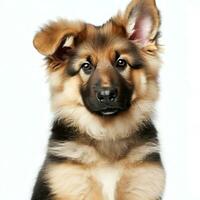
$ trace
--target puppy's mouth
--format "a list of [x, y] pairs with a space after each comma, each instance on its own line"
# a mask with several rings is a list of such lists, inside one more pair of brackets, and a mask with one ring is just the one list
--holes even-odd
[[122, 112], [127, 110], [129, 108], [115, 107], [111, 107], [107, 106], [109, 107], [105, 107], [101, 109], [99, 109], [95, 111], [92, 111], [98, 115], [103, 116], [115, 116]]
[[121, 111], [119, 108], [108, 108], [98, 111], [99, 114], [103, 116], [113, 116], [117, 114]]

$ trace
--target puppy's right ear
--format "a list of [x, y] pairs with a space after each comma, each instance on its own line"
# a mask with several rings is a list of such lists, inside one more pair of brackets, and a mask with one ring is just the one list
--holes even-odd
[[41, 29], [35, 36], [33, 42], [35, 48], [42, 54], [48, 57], [54, 55], [58, 50], [61, 58], [65, 55], [61, 55], [67, 52], [67, 50], [72, 49], [74, 46], [74, 40], [77, 35], [84, 29], [84, 24], [80, 22], [70, 22], [66, 20], [60, 20], [56, 22], [52, 22]]
[[147, 50], [151, 51], [152, 47], [155, 51], [157, 49], [156, 44], [157, 46], [157, 41], [159, 33], [160, 21], [160, 17], [159, 12], [156, 5], [156, 1], [154, 0], [132, 0], [129, 4], [124, 14], [124, 24], [129, 40], [140, 45], [141, 48], [145, 48]]

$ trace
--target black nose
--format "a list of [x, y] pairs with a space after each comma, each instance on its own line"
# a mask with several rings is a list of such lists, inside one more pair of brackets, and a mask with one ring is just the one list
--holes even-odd
[[116, 101], [118, 96], [118, 92], [116, 88], [102, 88], [97, 91], [97, 96], [96, 94], [98, 101], [100, 101], [102, 103], [109, 103], [114, 102]]

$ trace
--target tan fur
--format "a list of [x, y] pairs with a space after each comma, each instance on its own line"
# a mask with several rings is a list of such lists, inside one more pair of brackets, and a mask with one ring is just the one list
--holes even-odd
[[[116, 141], [110, 140], [102, 141], [94, 143], [91, 143], [90, 146], [79, 142], [53, 142], [51, 143], [51, 147], [49, 147], [48, 152], [49, 153], [55, 156], [60, 157], [67, 158], [73, 161], [84, 164], [92, 164], [100, 162], [117, 160], [122, 157], [122, 163], [127, 161], [130, 163], [134, 163], [141, 162], [146, 156], [151, 154], [154, 153], [159, 153], [159, 145], [153, 142], [149, 142], [133, 147], [138, 143], [131, 141], [129, 137], [128, 139], [124, 139]], [[124, 155], [126, 159], [123, 159]]]
[[[59, 92], [54, 92], [52, 95], [52, 110], [55, 112], [59, 112], [59, 109], [63, 110], [66, 108], [72, 108], [76, 106], [79, 107], [79, 106], [83, 106], [82, 100], [79, 91], [79, 86], [81, 83], [80, 78], [77, 76], [75, 76], [66, 81], [63, 82], [62, 87], [63, 88], [61, 91], [57, 90]], [[54, 84], [52, 87], [55, 86]]]
[[128, 154], [127, 157], [128, 162], [131, 163], [135, 163], [142, 162], [145, 158], [146, 156], [151, 154], [154, 153], [159, 153], [160, 149], [158, 144], [150, 142], [149, 142], [145, 144], [132, 149]]
[[145, 73], [143, 69], [139, 70], [136, 70], [132, 72], [132, 77], [136, 90], [134, 96], [142, 98], [141, 97], [146, 93], [147, 87], [147, 78]]
[[103, 62], [105, 63], [101, 63], [101, 66], [98, 66], [98, 70], [100, 75], [101, 80], [100, 78], [101, 82], [101, 87], [110, 87], [111, 85], [110, 76], [110, 72], [108, 68], [109, 68], [109, 63]]
[[48, 152], [55, 156], [67, 158], [73, 160], [71, 161], [76, 161], [81, 163], [84, 164], [91, 164], [97, 162], [104, 159], [97, 153], [97, 152], [93, 146], [90, 146], [81, 144], [74, 142], [62, 142], [64, 143], [57, 142], [53, 142], [51, 147], [48, 150]]
[[123, 176], [118, 184], [118, 187], [116, 200], [150, 200], [159, 199], [161, 193], [163, 192], [165, 183], [165, 175], [164, 170], [158, 165], [149, 163], [145, 163], [135, 167], [127, 168]]
[[[57, 198], [73, 200], [73, 199], [88, 200], [92, 198], [95, 200], [116, 200], [128, 200], [134, 197], [135, 200], [145, 199], [143, 200], [152, 199], [157, 199], [159, 194], [162, 192], [164, 185], [164, 179], [165, 175], [161, 166], [153, 163], [142, 162], [145, 156], [152, 153], [158, 152], [158, 147], [154, 144], [149, 143], [135, 148], [130, 152], [126, 158], [114, 164], [106, 160], [99, 156], [95, 156], [95, 159], [90, 163], [81, 156], [86, 154], [86, 157], [93, 157], [94, 153], [97, 155], [97, 153], [89, 147], [82, 146], [74, 143], [65, 143], [50, 150], [57, 154], [60, 152], [65, 156], [69, 155], [81, 161], [84, 165], [66, 163], [58, 164], [50, 164], [46, 170], [45, 178], [50, 185], [53, 191], [53, 193]], [[143, 187], [145, 191], [142, 190]], [[96, 194], [95, 199], [94, 195]]]
[[84, 167], [67, 164], [58, 164], [56, 165], [51, 165], [47, 168], [46, 177], [45, 177], [50, 186], [55, 197], [55, 200], [59, 199], [72, 200], [78, 200], [76, 199], [83, 200], [102, 200], [101, 196], [100, 187], [90, 174]]

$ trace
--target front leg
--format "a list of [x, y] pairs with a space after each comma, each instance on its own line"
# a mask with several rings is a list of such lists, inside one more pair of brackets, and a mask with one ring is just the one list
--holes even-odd
[[151, 162], [144, 162], [135, 166], [127, 166], [127, 168], [124, 174], [118, 184], [117, 196], [116, 200], [160, 200], [162, 196], [164, 188], [165, 182], [165, 174], [164, 170], [160, 164], [159, 163]]

